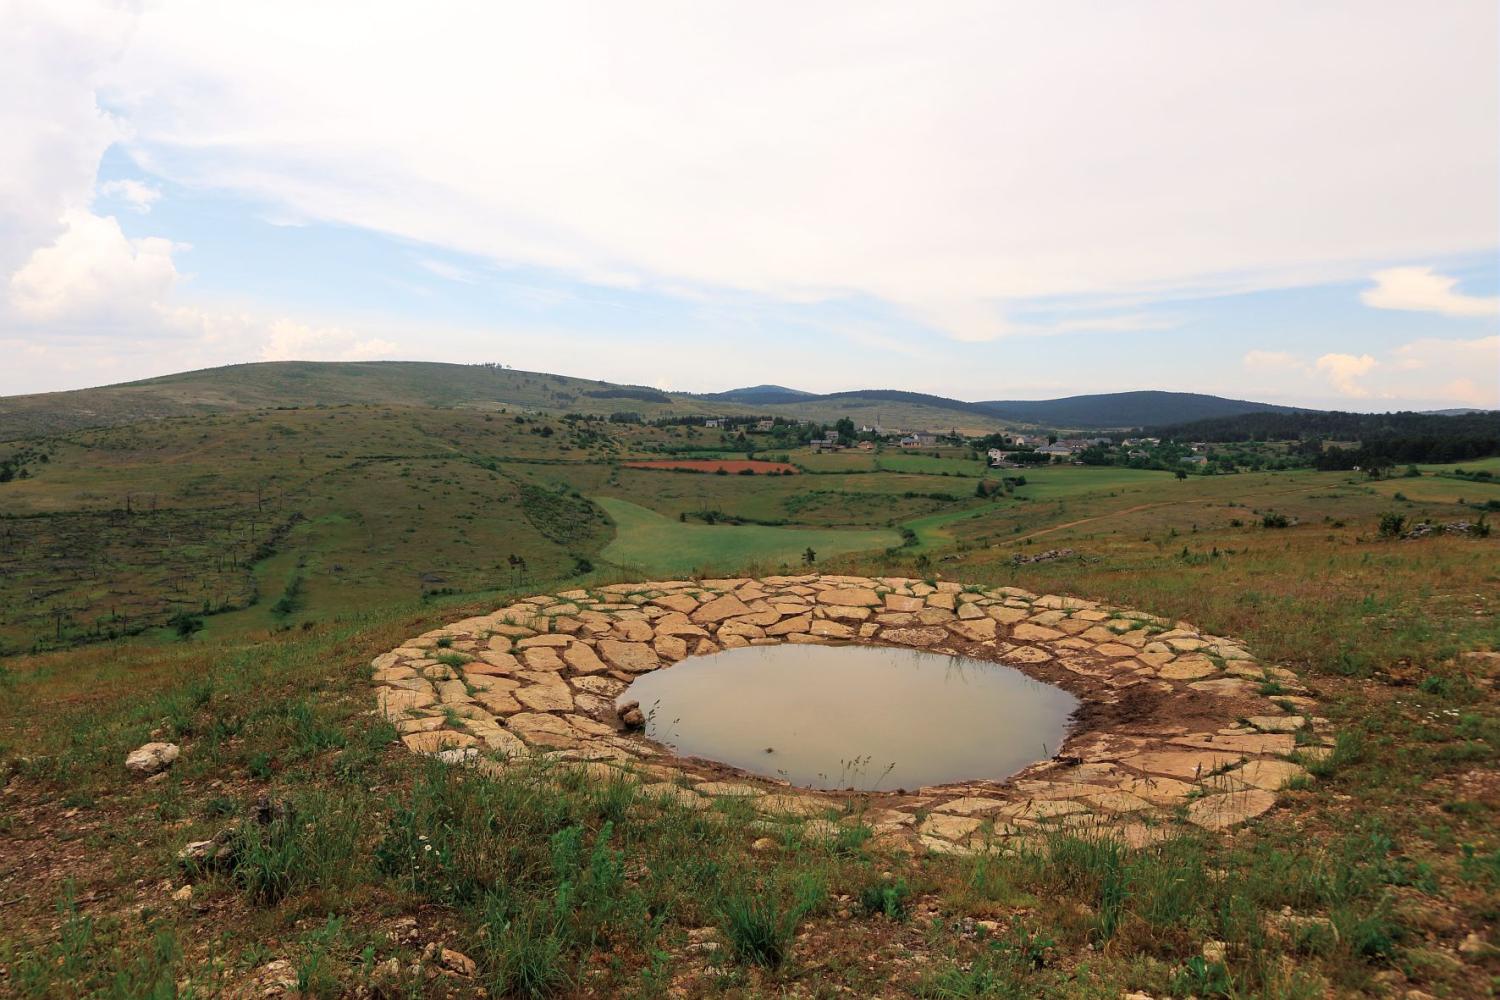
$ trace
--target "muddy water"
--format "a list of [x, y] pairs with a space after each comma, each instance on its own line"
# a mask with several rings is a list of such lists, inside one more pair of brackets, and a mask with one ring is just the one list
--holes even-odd
[[1003, 778], [1057, 751], [1078, 701], [1066, 691], [1034, 680], [1012, 668], [972, 659], [873, 646], [784, 645], [742, 648], [693, 659], [639, 677], [618, 701], [638, 701], [647, 718], [646, 734], [685, 755], [703, 757], [811, 788], [904, 789], [965, 779]]

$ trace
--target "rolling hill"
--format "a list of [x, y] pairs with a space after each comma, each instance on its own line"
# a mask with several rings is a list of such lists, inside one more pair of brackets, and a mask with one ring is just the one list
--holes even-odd
[[970, 401], [893, 389], [870, 389], [817, 394], [778, 385], [760, 385], [707, 394], [671, 393], [652, 388], [491, 366], [417, 362], [286, 362], [244, 364], [186, 372], [104, 387], [0, 398], [0, 441], [145, 420], [269, 408], [369, 404], [422, 407], [496, 409], [601, 414], [630, 410], [644, 417], [769, 415], [829, 422], [843, 418], [908, 430], [956, 429], [977, 433], [1018, 426], [1068, 429], [1155, 426], [1259, 412], [1296, 413], [1296, 408], [1190, 393], [1143, 391], [1075, 396], [1051, 400]]

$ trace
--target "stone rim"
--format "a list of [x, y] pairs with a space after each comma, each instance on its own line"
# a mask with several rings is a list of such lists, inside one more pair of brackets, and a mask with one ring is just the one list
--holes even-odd
[[[854, 801], [880, 840], [901, 848], [967, 853], [1023, 841], [1048, 828], [1107, 832], [1133, 844], [1150, 843], [1186, 823], [1213, 830], [1229, 829], [1270, 809], [1286, 783], [1309, 776], [1298, 761], [1326, 756], [1332, 743], [1295, 673], [1261, 665], [1239, 642], [1199, 632], [1188, 624], [1072, 597], [904, 578], [805, 575], [617, 584], [529, 597], [487, 615], [466, 618], [417, 636], [372, 661], [378, 711], [393, 722], [408, 749], [454, 762], [544, 755], [643, 783], [642, 792], [701, 808], [722, 797], [745, 797], [762, 813], [817, 817], [826, 827]], [[709, 761], [676, 756], [670, 749], [619, 727], [613, 701], [636, 675], [737, 646], [782, 643], [861, 644], [916, 648], [1003, 663], [1079, 696], [1081, 709], [1057, 754], [1009, 776], [889, 792], [815, 792]]]

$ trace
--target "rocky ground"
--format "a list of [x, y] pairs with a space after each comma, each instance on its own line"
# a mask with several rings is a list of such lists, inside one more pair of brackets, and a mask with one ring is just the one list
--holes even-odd
[[[537, 754], [590, 763], [599, 777], [620, 776], [640, 783], [640, 793], [705, 808], [713, 797], [745, 797], [762, 813], [819, 817], [834, 837], [839, 824], [868, 824], [882, 847], [950, 853], [999, 850], [1049, 828], [1108, 835], [1136, 847], [1166, 838], [1183, 822], [1216, 831], [1233, 827], [1273, 808], [1281, 788], [1310, 778], [1304, 764], [1324, 759], [1334, 741], [1292, 671], [1259, 663], [1239, 642], [1198, 632], [1191, 625], [1072, 598], [910, 579], [807, 575], [698, 581], [657, 581], [541, 595], [416, 636], [372, 662], [378, 704], [411, 750], [488, 768]], [[615, 703], [636, 675], [734, 647], [782, 643], [862, 643], [908, 646], [999, 661], [1071, 690], [1085, 702], [1069, 737], [1055, 756], [1014, 775], [887, 793], [818, 794], [695, 759], [686, 761], [630, 729], [640, 713]]]

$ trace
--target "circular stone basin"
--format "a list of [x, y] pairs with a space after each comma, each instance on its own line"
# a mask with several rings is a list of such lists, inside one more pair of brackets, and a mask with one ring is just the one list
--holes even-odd
[[805, 787], [890, 791], [978, 778], [1001, 779], [1053, 754], [1065, 739], [1068, 721], [1080, 702], [1067, 692], [1035, 680], [1013, 668], [977, 659], [874, 646], [818, 646], [797, 644], [740, 648], [690, 660], [636, 678], [618, 702], [637, 701], [646, 718], [646, 734], [681, 755], [706, 758]]

